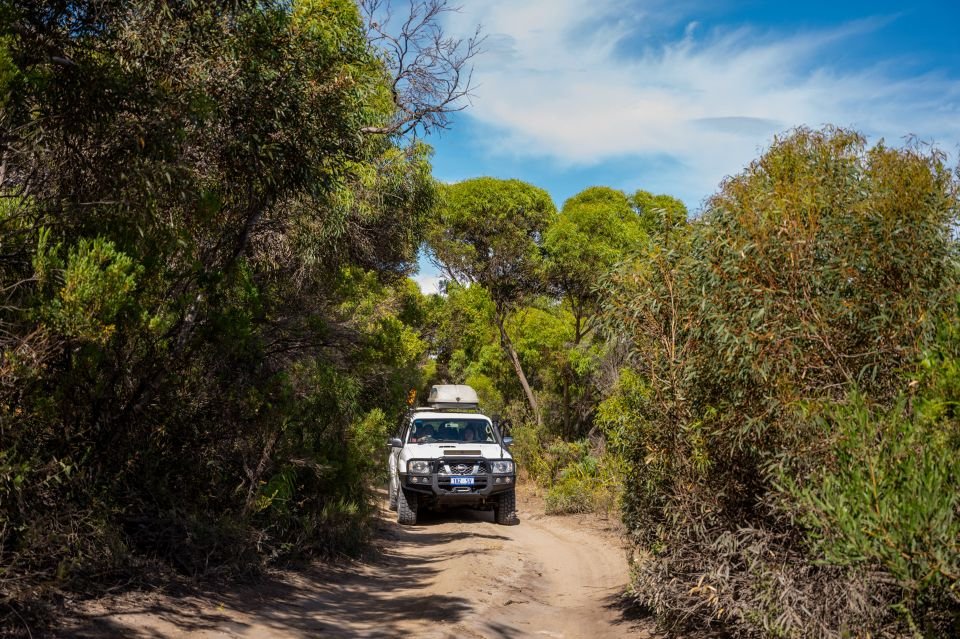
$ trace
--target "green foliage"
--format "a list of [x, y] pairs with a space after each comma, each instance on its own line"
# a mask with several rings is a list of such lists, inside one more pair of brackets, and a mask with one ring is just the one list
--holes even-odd
[[[104, 344], [116, 330], [117, 317], [129, 304], [142, 268], [134, 264], [132, 258], [116, 250], [114, 244], [100, 237], [93, 240], [81, 239], [75, 247], [70, 249], [63, 269], [53, 277], [63, 282], [40, 312], [45, 321], [55, 330], [66, 337]], [[38, 281], [50, 276], [42, 273], [58, 260], [56, 255], [47, 251], [41, 235], [41, 245], [34, 260]]]
[[473, 388], [477, 393], [481, 406], [486, 414], [496, 416], [503, 414], [505, 408], [505, 404], [502, 393], [498, 390], [493, 380], [489, 377], [481, 373], [476, 373], [467, 376], [464, 382]]
[[368, 40], [356, 3], [346, 0], [250, 3], [135, 2], [0, 3], [0, 132], [5, 141], [0, 206], [0, 419], [0, 617], [70, 587], [130, 582], [130, 572], [163, 566], [189, 574], [231, 566], [241, 571], [290, 554], [352, 552], [369, 535], [373, 506], [372, 482], [382, 476], [383, 438], [402, 410], [409, 386], [421, 384], [431, 318], [430, 304], [408, 280], [428, 214], [436, 203], [427, 146], [364, 132], [397, 118], [382, 54]]
[[9, 99], [12, 84], [16, 79], [18, 75], [18, 70], [12, 59], [9, 46], [12, 39], [8, 36], [0, 37], [0, 109], [4, 109]]
[[656, 195], [644, 190], [637, 190], [629, 201], [639, 216], [641, 227], [650, 235], [666, 235], [685, 225], [688, 217], [688, 212], [685, 205], [679, 200], [671, 196], [663, 194]]
[[609, 453], [617, 459], [624, 487], [622, 497], [622, 516], [629, 530], [636, 539], [648, 539], [649, 531], [645, 529], [647, 509], [653, 507], [662, 508], [670, 487], [671, 476], [675, 471], [665, 450], [654, 443], [658, 433], [654, 431], [660, 427], [650, 410], [654, 400], [651, 386], [646, 379], [631, 368], [622, 368], [619, 373], [616, 384], [609, 394], [598, 406], [596, 422], [605, 438]]
[[[845, 458], [880, 468], [882, 458], [901, 459], [887, 465], [887, 482], [904, 488], [900, 498], [891, 495], [877, 526], [891, 525], [899, 515], [918, 518], [950, 506], [933, 496], [949, 484], [944, 451], [927, 450], [907, 463], [910, 437], [877, 449], [863, 449], [866, 432], [847, 420], [830, 420], [824, 407], [843, 400], [855, 388], [889, 412], [904, 383], [904, 374], [932, 334], [932, 319], [956, 293], [952, 230], [957, 212], [957, 186], [940, 153], [922, 148], [867, 148], [861, 136], [844, 130], [800, 130], [780, 139], [741, 174], [728, 180], [696, 223], [658, 239], [609, 279], [604, 304], [608, 330], [632, 345], [634, 369], [599, 412], [614, 447], [623, 447], [627, 472], [623, 514], [638, 545], [635, 594], [677, 630], [690, 624], [701, 629], [720, 623], [743, 636], [836, 636], [850, 628], [869, 628], [871, 633], [897, 628], [890, 608], [835, 594], [876, 590], [889, 605], [899, 600], [874, 573], [817, 564], [776, 480], [785, 472], [799, 478], [841, 471], [823, 455], [824, 445], [847, 431]], [[835, 516], [846, 506], [857, 520], [872, 507], [870, 499], [846, 503], [863, 467], [801, 485], [833, 504]], [[911, 513], [896, 510], [913, 499], [927, 500]], [[950, 535], [946, 522], [937, 535]]]
[[815, 422], [823, 438], [831, 444], [820, 468], [804, 476], [785, 475], [782, 479], [786, 492], [791, 496], [817, 552], [833, 565], [880, 566], [895, 579], [904, 599], [898, 605], [918, 634], [937, 635], [936, 612], [951, 605], [960, 586], [960, 522], [957, 503], [960, 498], [960, 425], [956, 410], [956, 392], [960, 378], [960, 323], [955, 312], [943, 318], [937, 337], [926, 351], [908, 391], [889, 406], [873, 406], [864, 395], [854, 393], [846, 403], [827, 407]]
[[597, 412], [597, 424], [602, 430], [612, 451], [627, 452], [633, 443], [633, 438], [639, 434], [641, 439], [646, 439], [642, 434], [643, 423], [638, 423], [638, 418], [642, 413], [643, 408], [651, 402], [651, 390], [642, 377], [630, 368], [623, 368], [619, 373], [616, 385], [608, 396], [599, 404]]
[[511, 392], [512, 380], [508, 363], [500, 345], [494, 317], [495, 313], [493, 303], [485, 289], [479, 286], [462, 286], [451, 282], [447, 287], [445, 297], [436, 297], [431, 320], [436, 326], [432, 343], [438, 366], [437, 377], [457, 383], [465, 383], [467, 379], [481, 377], [492, 381], [501, 396], [515, 396], [517, 392]]
[[604, 349], [594, 332], [599, 316], [600, 291], [597, 284], [601, 277], [611, 271], [646, 242], [648, 236], [625, 193], [604, 187], [591, 187], [567, 200], [558, 218], [545, 233], [544, 240], [549, 278], [569, 311], [569, 329], [572, 333], [564, 347], [558, 349], [556, 386], [561, 387], [562, 433], [569, 438], [585, 434], [589, 428], [592, 405], [597, 401], [592, 392], [594, 368]]
[[[601, 339], [584, 340], [580, 345], [574, 345], [574, 324], [567, 306], [541, 295], [518, 308], [506, 321], [505, 328], [530, 383], [543, 402], [545, 424], [556, 434], [562, 433], [564, 373], [569, 373], [578, 383], [569, 385], [571, 405], [575, 414], [588, 430], [593, 404], [592, 384], [609, 353]], [[507, 356], [501, 344], [493, 303], [485, 289], [475, 285], [466, 288], [451, 282], [447, 288], [447, 296], [435, 298], [430, 313], [431, 332], [430, 347], [437, 367], [430, 382], [443, 381], [469, 384], [477, 388], [486, 410], [496, 415], [506, 415], [511, 405], [524, 400]], [[522, 422], [530, 416], [518, 415], [518, 421]]]
[[476, 178], [446, 186], [443, 190], [440, 207], [428, 233], [430, 251], [434, 258], [457, 283], [482, 288], [492, 301], [494, 322], [499, 334], [500, 345], [505, 351], [523, 390], [531, 413], [539, 423], [542, 419], [541, 411], [505, 324], [510, 313], [519, 305], [543, 288], [543, 262], [540, 244], [542, 233], [557, 214], [548, 194], [541, 189], [517, 180], [500, 180], [492, 178]]
[[430, 232], [430, 247], [438, 261], [461, 282], [480, 284], [488, 293], [500, 313], [541, 288], [542, 260], [539, 243], [542, 234], [556, 216], [555, 208], [548, 194], [541, 189], [517, 180], [500, 180], [486, 177], [463, 181], [444, 187], [439, 215]]
[[568, 442], [548, 433], [545, 427], [527, 423], [513, 428], [511, 433], [514, 439], [511, 451], [526, 478], [546, 488], [545, 507], [548, 514], [590, 513], [601, 512], [608, 515], [618, 507], [624, 472], [622, 458], [606, 447], [602, 440], [583, 439], [572, 442]]
[[557, 370], [567, 359], [567, 352], [573, 342], [573, 324], [569, 312], [559, 305], [540, 304], [526, 306], [518, 310], [510, 319], [507, 326], [525, 370], [530, 371], [531, 382], [544, 389], [557, 389]]
[[544, 235], [544, 247], [547, 253], [549, 273], [570, 305], [576, 320], [576, 338], [577, 342], [589, 328], [583, 324], [594, 316], [597, 297], [596, 284], [599, 276], [610, 271], [631, 251], [636, 249], [645, 236], [640, 219], [631, 208], [629, 200], [622, 192], [603, 187], [591, 187], [572, 197], [564, 203], [561, 213]]
[[554, 482], [549, 488], [545, 496], [546, 511], [551, 514], [582, 513], [603, 513], [608, 515], [619, 506], [624, 470], [621, 459], [609, 451], [585, 441], [581, 440], [571, 452], [576, 453], [574, 457], [561, 466]]
[[960, 585], [960, 520], [956, 517], [960, 490], [960, 450], [956, 447], [957, 433], [944, 430], [944, 425], [956, 432], [956, 424], [927, 423], [907, 411], [906, 398], [883, 411], [873, 409], [858, 395], [849, 404], [832, 408], [821, 424], [825, 436], [833, 438], [833, 464], [808, 478], [806, 489], [794, 488], [797, 499], [804, 509], [804, 521], [828, 563], [840, 565], [864, 564], [881, 566], [894, 577], [913, 604], [919, 599], [955, 591]]
[[541, 485], [549, 485], [553, 478], [554, 471], [545, 453], [548, 437], [544, 426], [531, 423], [523, 423], [513, 426], [510, 433], [514, 440], [510, 451], [524, 475]]
[[545, 495], [545, 509], [548, 514], [562, 514], [591, 512], [593, 508], [594, 494], [597, 477], [597, 460], [584, 450], [585, 446], [575, 444], [555, 444], [548, 449], [547, 454], [554, 459], [566, 461]]

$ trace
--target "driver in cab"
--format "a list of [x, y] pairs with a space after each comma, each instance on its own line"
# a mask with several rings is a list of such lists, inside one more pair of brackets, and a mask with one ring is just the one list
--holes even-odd
[[430, 424], [417, 425], [415, 433], [411, 438], [411, 441], [418, 443], [426, 443], [435, 439], [435, 432], [434, 427]]

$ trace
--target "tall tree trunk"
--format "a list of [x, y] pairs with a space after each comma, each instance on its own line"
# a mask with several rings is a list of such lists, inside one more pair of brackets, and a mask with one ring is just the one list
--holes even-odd
[[496, 314], [496, 319], [501, 338], [501, 344], [511, 361], [518, 377], [527, 399], [529, 405], [535, 417], [538, 426], [542, 425], [542, 418], [537, 401], [531, 389], [517, 354], [509, 337], [505, 329], [504, 323], [505, 317], [499, 310]]
[[[563, 391], [564, 437], [571, 438], [574, 436], [572, 421], [571, 396], [571, 389], [573, 373], [569, 360], [564, 362], [562, 371]], [[575, 320], [575, 332], [573, 346], [574, 348], [578, 347], [583, 337], [582, 328], [582, 317], [583, 315], [582, 306], [577, 304], [574, 298], [569, 298], [571, 307]], [[578, 418], [577, 423], [577, 430], [579, 430], [580, 424]]]

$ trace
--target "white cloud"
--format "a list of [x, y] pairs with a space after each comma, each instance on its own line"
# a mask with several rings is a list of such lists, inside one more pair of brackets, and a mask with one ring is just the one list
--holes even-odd
[[[418, 285], [422, 293], [426, 295], [433, 294], [438, 294], [442, 293], [441, 282], [444, 278], [438, 274], [421, 272], [412, 278]], [[423, 262], [420, 269], [424, 268]]]
[[[488, 153], [550, 158], [566, 165], [590, 165], [625, 156], [668, 158], [636, 185], [675, 193], [688, 199], [709, 194], [724, 176], [737, 172], [770, 142], [773, 134], [801, 124], [816, 127], [827, 123], [858, 128], [873, 137], [884, 136], [893, 144], [909, 133], [934, 140], [952, 152], [960, 136], [960, 80], [935, 73], [903, 79], [891, 72], [895, 60], [851, 71], [832, 67], [826, 53], [842, 50], [843, 43], [883, 26], [882, 20], [866, 20], [826, 30], [777, 35], [744, 28], [733, 31], [704, 33], [695, 16], [667, 15], [651, 3], [618, 0], [470, 0], [451, 20], [450, 29], [465, 31], [479, 22], [489, 36], [486, 55], [476, 61], [476, 96], [467, 114], [493, 133], [487, 139]], [[645, 38], [684, 23], [683, 35], [671, 41]]]

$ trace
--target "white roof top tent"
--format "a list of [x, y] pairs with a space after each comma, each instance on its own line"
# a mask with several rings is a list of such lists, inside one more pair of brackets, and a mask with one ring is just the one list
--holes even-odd
[[479, 400], [476, 391], [468, 385], [433, 385], [430, 391], [427, 401], [428, 406], [433, 409], [478, 410]]

